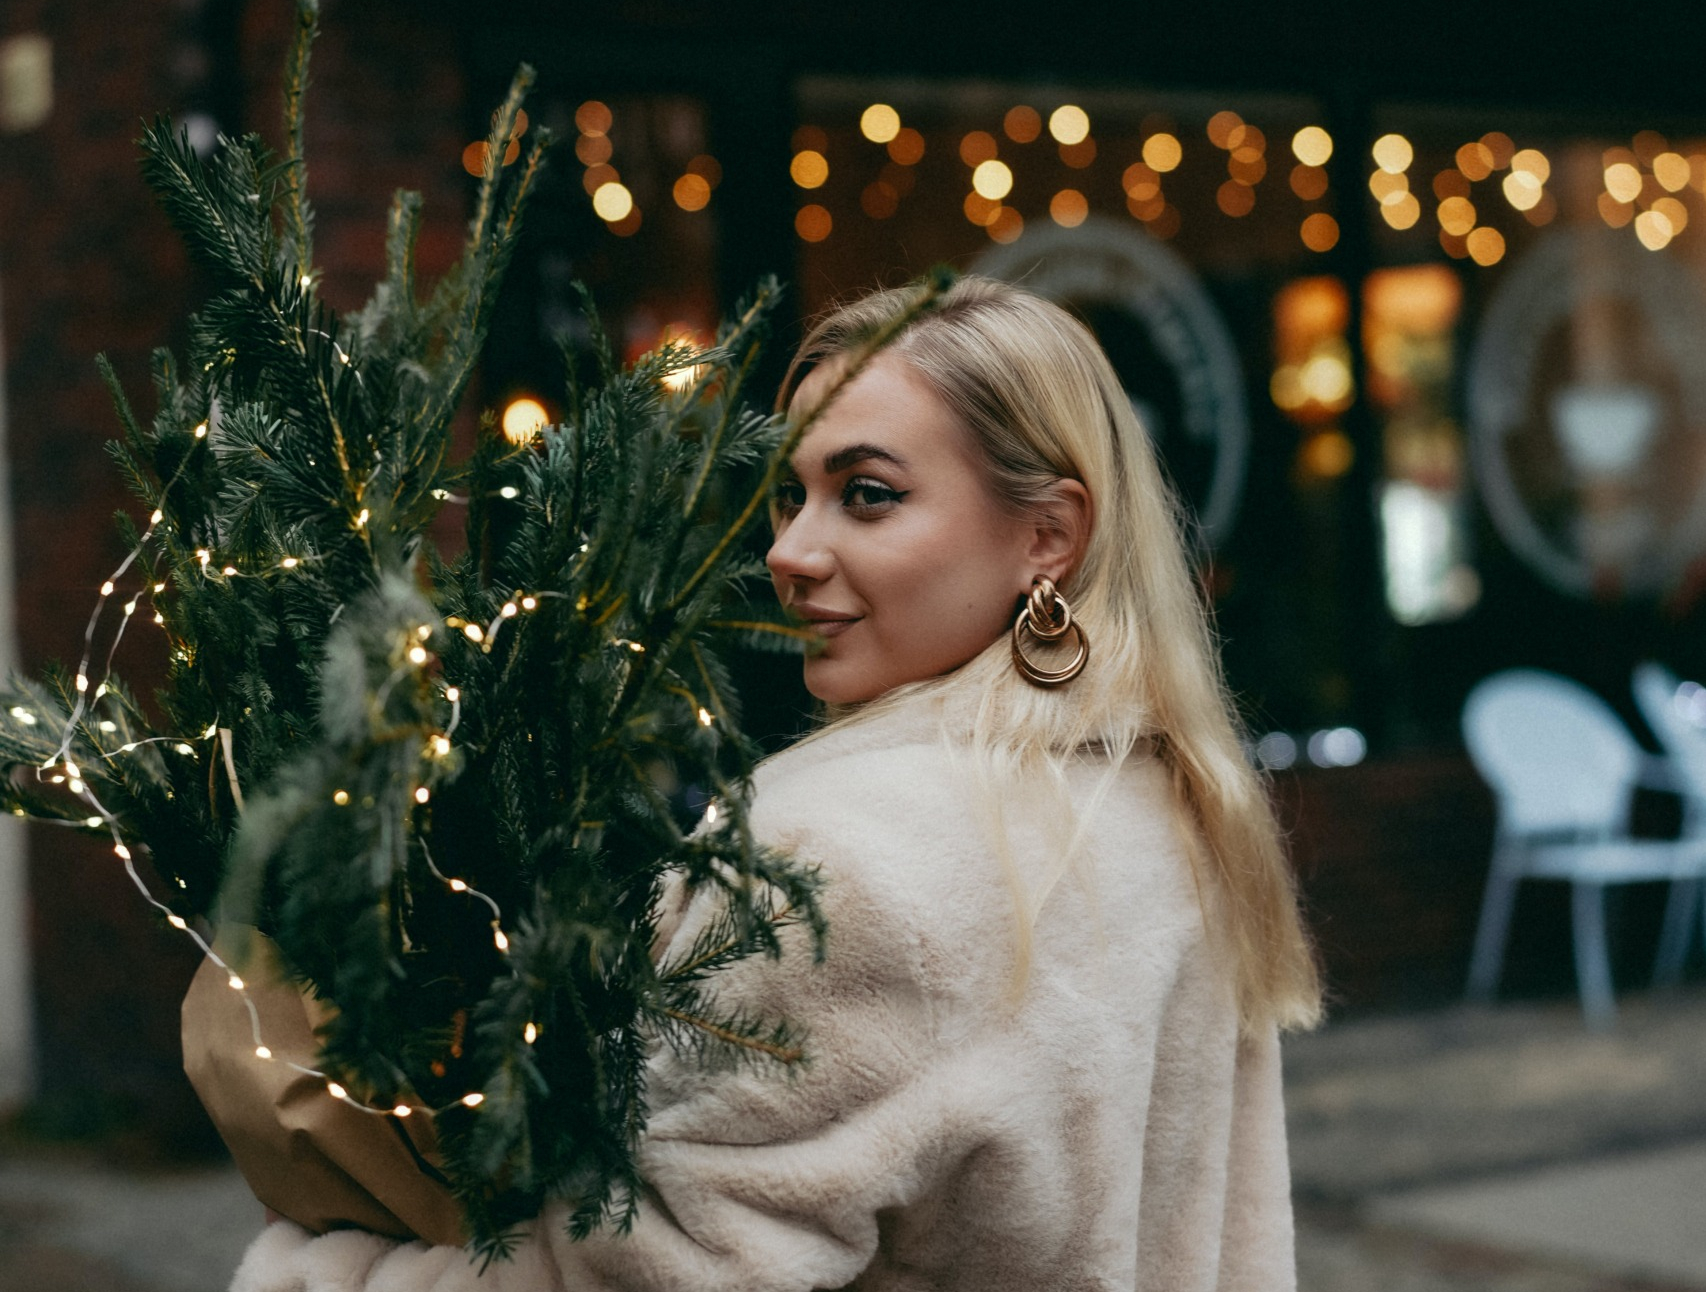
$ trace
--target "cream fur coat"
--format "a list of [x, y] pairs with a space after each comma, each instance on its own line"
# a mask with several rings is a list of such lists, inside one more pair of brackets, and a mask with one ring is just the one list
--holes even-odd
[[[1199, 900], [1172, 825], [1167, 775], [1152, 761], [1133, 758], [1105, 796], [1096, 794], [1105, 766], [1088, 757], [1068, 773], [1068, 795], [1089, 816], [1081, 862], [1052, 891], [1036, 923], [1033, 965], [1022, 998], [1014, 997], [1015, 901], [988, 820], [942, 736], [939, 715], [924, 701], [837, 729], [767, 762], [757, 775], [756, 830], [822, 868], [831, 942], [821, 965], [796, 943], [779, 961], [745, 962], [723, 978], [723, 997], [804, 1025], [813, 1062], [797, 1075], [752, 1066], [712, 1073], [659, 1054], [651, 1078], [652, 1117], [640, 1164], [651, 1186], [631, 1232], [569, 1241], [562, 1216], [548, 1207], [509, 1263], [493, 1263], [481, 1277], [463, 1249], [396, 1243], [352, 1230], [315, 1238], [287, 1221], [269, 1226], [247, 1252], [231, 1292], [788, 1292], [812, 1290], [1263, 1292], [1296, 1286], [1277, 1036], [1241, 1040], [1229, 981], [1207, 945]], [[1060, 853], [1062, 806], [1039, 785], [1008, 796], [1003, 809], [1019, 874], [1040, 875]], [[671, 936], [690, 939], [696, 914], [689, 908]]]

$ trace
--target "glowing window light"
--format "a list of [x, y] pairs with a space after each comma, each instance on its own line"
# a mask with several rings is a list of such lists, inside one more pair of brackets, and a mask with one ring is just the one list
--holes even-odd
[[1322, 127], [1311, 125], [1298, 130], [1292, 140], [1292, 150], [1298, 161], [1307, 166], [1316, 167], [1324, 166], [1333, 153], [1333, 142], [1329, 133]]
[[610, 182], [600, 186], [592, 195], [592, 202], [595, 213], [608, 223], [616, 223], [627, 217], [634, 208], [633, 196], [627, 187], [618, 182]]
[[503, 435], [512, 444], [528, 444], [537, 432], [549, 423], [548, 411], [541, 402], [530, 396], [521, 396], [511, 400], [503, 409], [500, 422]]
[[804, 189], [814, 189], [825, 183], [829, 175], [829, 167], [826, 159], [819, 151], [807, 149], [795, 154], [790, 164], [790, 175], [795, 184]]
[[1371, 149], [1373, 158], [1381, 170], [1391, 174], [1399, 174], [1406, 170], [1414, 159], [1413, 145], [1404, 136], [1394, 133], [1389, 133], [1376, 140]]
[[1626, 162], [1617, 162], [1607, 167], [1604, 172], [1605, 191], [1618, 201], [1626, 203], [1635, 201], [1641, 191], [1643, 181], [1640, 171], [1633, 165]]
[[1056, 108], [1050, 115], [1048, 122], [1049, 133], [1059, 144], [1072, 145], [1082, 142], [1090, 134], [1090, 119], [1086, 111], [1078, 105], [1065, 104]]
[[886, 144], [895, 138], [902, 128], [901, 119], [898, 112], [890, 105], [883, 103], [875, 103], [868, 106], [860, 116], [860, 130], [864, 137], [873, 143]]
[[1149, 137], [1143, 144], [1142, 160], [1156, 172], [1167, 173], [1177, 168], [1182, 160], [1182, 146], [1177, 138], [1170, 133], [1160, 132]]
[[999, 200], [1006, 197], [1013, 188], [1013, 177], [1010, 168], [998, 160], [990, 159], [979, 163], [972, 174], [972, 187], [979, 195], [992, 200]]

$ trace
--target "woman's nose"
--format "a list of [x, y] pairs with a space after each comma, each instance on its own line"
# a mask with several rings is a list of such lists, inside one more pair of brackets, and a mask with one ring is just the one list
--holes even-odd
[[805, 511], [781, 524], [766, 557], [766, 563], [778, 587], [792, 582], [820, 582], [828, 578], [833, 571], [834, 559], [820, 528], [809, 521]]

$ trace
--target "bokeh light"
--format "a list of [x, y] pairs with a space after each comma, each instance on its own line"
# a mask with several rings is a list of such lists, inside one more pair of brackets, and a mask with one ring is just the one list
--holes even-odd
[[1154, 170], [1161, 173], [1167, 173], [1177, 168], [1182, 160], [1182, 146], [1175, 136], [1166, 132], [1152, 134], [1144, 143], [1142, 149], [1142, 160]]
[[807, 149], [796, 153], [790, 162], [790, 175], [794, 183], [802, 188], [813, 189], [821, 186], [828, 179], [829, 167], [826, 158], [819, 151]]
[[1322, 167], [1301, 162], [1291, 170], [1290, 185], [1294, 193], [1301, 199], [1307, 201], [1317, 200], [1326, 193], [1328, 186], [1328, 174]]
[[626, 186], [618, 182], [609, 182], [599, 186], [592, 196], [592, 202], [595, 213], [607, 223], [615, 223], [624, 219], [634, 208], [633, 196]]
[[1064, 227], [1075, 227], [1083, 223], [1089, 213], [1089, 204], [1083, 193], [1075, 189], [1067, 188], [1056, 192], [1050, 200], [1049, 213], [1054, 222]]
[[1459, 236], [1466, 236], [1475, 225], [1477, 217], [1476, 207], [1466, 197], [1448, 197], [1438, 205], [1438, 220], [1443, 231]]
[[1506, 247], [1504, 238], [1497, 230], [1489, 226], [1480, 226], [1471, 230], [1466, 236], [1466, 245], [1470, 256], [1477, 264], [1486, 267], [1498, 262], [1505, 253]]
[[1378, 168], [1387, 173], [1396, 175], [1406, 170], [1413, 160], [1414, 153], [1411, 143], [1402, 134], [1388, 133], [1377, 139], [1370, 150]]
[[1082, 142], [1090, 133], [1090, 118], [1083, 108], [1072, 104], [1065, 104], [1055, 109], [1049, 117], [1048, 128], [1051, 135], [1058, 143], [1071, 145]]
[[980, 130], [967, 133], [960, 142], [959, 153], [964, 164], [974, 168], [983, 162], [995, 158], [998, 152], [997, 140], [990, 133]]
[[1329, 133], [1322, 127], [1311, 125], [1298, 130], [1292, 139], [1292, 151], [1299, 162], [1308, 167], [1323, 167], [1331, 157], [1333, 150], [1333, 142]]
[[1017, 240], [1023, 232], [1024, 221], [1020, 213], [1010, 206], [1003, 206], [994, 220], [985, 226], [988, 236], [995, 242], [1005, 244]]
[[1398, 230], [1407, 230], [1416, 224], [1421, 214], [1421, 205], [1414, 195], [1406, 191], [1391, 202], [1383, 202], [1381, 209], [1381, 216], [1389, 226]]
[[692, 173], [682, 175], [676, 180], [672, 190], [673, 199], [681, 210], [692, 212], [702, 210], [709, 203], [712, 188], [703, 176]]
[[1248, 186], [1229, 179], [1220, 185], [1216, 195], [1217, 205], [1223, 213], [1236, 218], [1249, 214], [1255, 204], [1255, 196], [1253, 190]]
[[1478, 182], [1486, 178], [1492, 173], [1494, 159], [1492, 151], [1484, 143], [1478, 141], [1460, 146], [1455, 155], [1456, 167], [1468, 180]]
[[1239, 114], [1230, 110], [1221, 110], [1211, 116], [1206, 126], [1206, 133], [1213, 146], [1228, 150], [1234, 146], [1230, 141], [1232, 132], [1244, 124]]
[[1604, 182], [1606, 191], [1617, 201], [1626, 203], [1633, 202], [1640, 194], [1643, 182], [1641, 173], [1635, 166], [1627, 162], [1615, 162], [1604, 170]]
[[509, 442], [520, 445], [529, 443], [537, 431], [549, 423], [549, 413], [540, 401], [530, 396], [520, 396], [510, 400], [503, 409], [500, 420], [501, 432]]
[[581, 135], [575, 140], [574, 150], [577, 158], [583, 165], [590, 166], [609, 161], [613, 151], [613, 144], [607, 135]]
[[988, 227], [999, 215], [1003, 205], [998, 201], [987, 198], [974, 191], [966, 195], [962, 205], [962, 210], [968, 221], [980, 227]]
[[1661, 213], [1656, 210], [1648, 210], [1635, 216], [1634, 223], [1636, 236], [1643, 246], [1652, 251], [1662, 250], [1670, 241], [1674, 235], [1674, 231], [1669, 220]]
[[867, 215], [874, 219], [886, 219], [892, 217], [898, 209], [899, 195], [891, 184], [878, 180], [866, 186], [861, 195], [861, 207]]
[[1040, 114], [1033, 108], [1027, 105], [1019, 105], [1010, 109], [1005, 115], [1003, 121], [1003, 130], [1012, 141], [1023, 144], [1035, 141], [1041, 133], [1043, 124]]
[[1675, 193], [1687, 186], [1690, 176], [1690, 167], [1687, 159], [1677, 153], [1667, 151], [1656, 156], [1652, 163], [1653, 174], [1658, 183], [1669, 192]]
[[973, 171], [972, 186], [979, 195], [989, 199], [998, 200], [1006, 197], [1013, 188], [1013, 177], [1010, 168], [999, 160], [991, 159], [979, 163]]
[[889, 157], [897, 164], [911, 166], [920, 161], [925, 153], [925, 138], [919, 131], [910, 127], [903, 127], [887, 145]]
[[901, 120], [899, 114], [892, 106], [882, 103], [873, 103], [864, 110], [860, 119], [860, 129], [865, 138], [874, 143], [885, 144], [894, 139], [901, 129]]
[[1300, 229], [1300, 236], [1306, 248], [1318, 252], [1326, 252], [1336, 245], [1339, 239], [1339, 227], [1337, 221], [1331, 216], [1321, 211], [1310, 215], [1303, 220]]
[[1161, 191], [1161, 179], [1156, 171], [1143, 162], [1136, 162], [1126, 168], [1122, 176], [1122, 186], [1128, 197], [1141, 200], [1153, 197]]
[[801, 207], [795, 216], [795, 229], [798, 236], [804, 241], [811, 243], [821, 242], [829, 236], [833, 226], [833, 220], [830, 212], [824, 206], [814, 203]]
[[613, 114], [607, 105], [598, 100], [590, 100], [582, 103], [577, 109], [574, 118], [577, 129], [583, 134], [594, 136], [607, 134], [613, 122]]
[[1513, 154], [1510, 161], [1511, 171], [1530, 174], [1543, 185], [1550, 177], [1551, 169], [1549, 161], [1543, 153], [1536, 149], [1529, 148], [1520, 150]]

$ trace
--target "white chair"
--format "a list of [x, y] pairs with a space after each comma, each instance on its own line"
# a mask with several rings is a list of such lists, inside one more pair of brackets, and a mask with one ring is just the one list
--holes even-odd
[[[1668, 756], [1673, 788], [1684, 798], [1683, 837], [1706, 840], [1706, 724], [1706, 689], [1693, 682], [1682, 682], [1663, 665], [1648, 661], [1635, 667], [1632, 690], [1643, 717]], [[1690, 946], [1694, 910], [1701, 905], [1702, 880], [1696, 878], [1675, 880], [1669, 897], [1655, 967], [1655, 984], [1672, 987], [1680, 981]], [[1706, 937], [1706, 909], [1702, 910], [1702, 931]]]
[[1490, 1001], [1498, 983], [1517, 886], [1525, 878], [1571, 882], [1574, 955], [1579, 992], [1588, 1025], [1603, 1029], [1615, 1019], [1615, 1008], [1604, 922], [1604, 888], [1613, 884], [1700, 878], [1706, 871], [1706, 845], [1698, 840], [1665, 841], [1630, 838], [1628, 819], [1634, 785], [1650, 779], [1644, 764], [1650, 761], [1609, 706], [1581, 685], [1551, 673], [1520, 669], [1495, 674], [1474, 687], [1463, 710], [1463, 732], [1471, 758], [1496, 795], [1498, 810], [1494, 849], [1470, 967], [1468, 993], [1471, 1000]]

